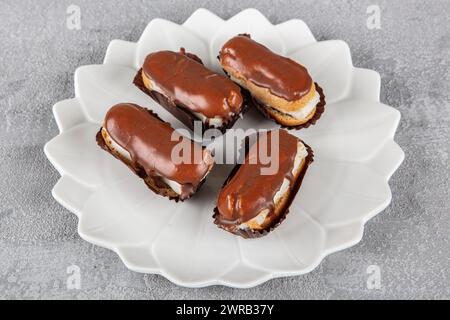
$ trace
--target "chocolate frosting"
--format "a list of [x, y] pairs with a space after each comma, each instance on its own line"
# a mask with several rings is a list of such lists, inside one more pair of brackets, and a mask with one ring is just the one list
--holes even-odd
[[[291, 182], [289, 186], [292, 186], [294, 177], [292, 173], [294, 163], [297, 152], [297, 145], [300, 140], [281, 129], [270, 131], [266, 134], [260, 134], [257, 140], [250, 148], [246, 156], [244, 161], [234, 175], [222, 189], [218, 197], [217, 208], [220, 215], [221, 224], [239, 224], [247, 221], [257, 216], [261, 210], [269, 209], [269, 215], [274, 213], [275, 206], [274, 199], [275, 195], [279, 190], [285, 178]], [[261, 169], [270, 166], [270, 164], [263, 164], [260, 159], [258, 149], [261, 146], [267, 146], [267, 152], [263, 152], [262, 154], [279, 160], [277, 173], [270, 175], [265, 175], [261, 174]], [[274, 132], [279, 132], [278, 144], [274, 141], [274, 148], [272, 148], [272, 136]]]
[[228, 67], [233, 69], [248, 80], [261, 87], [267, 88], [272, 94], [290, 101], [298, 100], [310, 91], [312, 84], [312, 80], [306, 68], [289, 58], [278, 55], [263, 45], [251, 39], [249, 35], [239, 35], [225, 42], [222, 48], [219, 56], [222, 66], [226, 68]]
[[[145, 109], [137, 105], [128, 103], [122, 103], [114, 106], [109, 110], [105, 118], [103, 126], [114, 141], [127, 151], [136, 167], [141, 166], [148, 176], [161, 176], [179, 183], [182, 187], [182, 196], [190, 194], [194, 191], [209, 170], [212, 164], [212, 158], [205, 158], [206, 151], [201, 146], [189, 139], [179, 134], [167, 123], [154, 116]], [[190, 158], [188, 163], [177, 163], [172, 160], [172, 152], [176, 146], [174, 155], [181, 155], [177, 150], [190, 151]]]
[[213, 72], [194, 59], [190, 58], [182, 49], [180, 53], [169, 51], [161, 51], [152, 53], [147, 56], [142, 69], [145, 75], [153, 81], [151, 83], [162, 89], [168, 98], [192, 111], [200, 113], [208, 118], [212, 118], [217, 116], [223, 119], [228, 119], [232, 113], [239, 113], [243, 100], [239, 86], [234, 83], [226, 77]]

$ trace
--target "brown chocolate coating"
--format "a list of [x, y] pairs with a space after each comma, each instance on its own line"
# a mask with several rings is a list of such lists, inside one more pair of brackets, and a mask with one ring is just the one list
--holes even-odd
[[220, 117], [223, 119], [227, 119], [231, 117], [231, 113], [239, 113], [243, 102], [243, 98], [239, 87], [226, 77], [213, 72], [197, 61], [184, 54], [170, 51], [160, 51], [149, 54], [146, 58], [142, 69], [146, 76], [152, 80], [154, 84], [160, 88], [168, 98], [190, 110], [204, 115], [208, 118]]
[[292, 101], [300, 99], [310, 91], [312, 84], [312, 80], [306, 68], [289, 58], [278, 55], [263, 45], [253, 40], [247, 35], [239, 35], [227, 41], [222, 48], [219, 55], [220, 61], [223, 67], [229, 67], [233, 69], [248, 80], [261, 87], [267, 88], [271, 93], [288, 101]]
[[[142, 78], [142, 67], [136, 74], [132, 82], [142, 91], [149, 96], [160, 105], [169, 112], [176, 118], [193, 131], [195, 130], [195, 121], [199, 121], [199, 118], [187, 109], [179, 106], [164, 95], [154, 90], [149, 90], [145, 85]], [[227, 129], [231, 128], [234, 124], [248, 109], [251, 102], [251, 96], [247, 90], [241, 88], [241, 92], [244, 100], [241, 111], [223, 122], [222, 127], [217, 127], [210, 125], [206, 122], [202, 122], [202, 133], [211, 128], [218, 129], [220, 132], [225, 133]]]
[[[182, 199], [193, 193], [212, 166], [212, 158], [205, 158], [206, 152], [201, 146], [187, 138], [180, 135], [167, 123], [154, 116], [145, 109], [134, 104], [122, 103], [114, 106], [109, 110], [105, 118], [103, 126], [113, 140], [128, 152], [135, 167], [141, 167], [148, 176], [161, 176], [176, 182], [182, 186]], [[174, 155], [179, 155], [179, 150], [190, 151], [190, 161], [178, 163], [171, 155], [175, 147]]]
[[[295, 137], [289, 134], [284, 130], [274, 130], [259, 136], [257, 141], [250, 148], [246, 156], [244, 161], [234, 175], [222, 189], [218, 197], [217, 204], [217, 208], [220, 215], [220, 220], [222, 224], [231, 224], [236, 225], [247, 221], [255, 217], [264, 209], [269, 209], [269, 215], [273, 214], [275, 209], [274, 197], [279, 190], [285, 178], [289, 180], [292, 186], [294, 177], [292, 172], [299, 140]], [[260, 169], [271, 165], [265, 164], [260, 160], [258, 148], [262, 146], [267, 146], [267, 155], [274, 159], [278, 159], [278, 169], [276, 173], [271, 175], [262, 175]], [[279, 143], [274, 142], [275, 148], [272, 148], [272, 135], [275, 131], [279, 133]]]

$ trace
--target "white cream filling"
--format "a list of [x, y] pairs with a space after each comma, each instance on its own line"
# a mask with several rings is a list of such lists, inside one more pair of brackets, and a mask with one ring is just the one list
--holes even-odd
[[[126, 150], [113, 140], [108, 133], [108, 138], [110, 142], [110, 147], [112, 148], [123, 157], [130, 161], [131, 161], [131, 156], [127, 150]], [[174, 190], [177, 194], [181, 195], [182, 191], [182, 185], [177, 182], [166, 178], [162, 176], [160, 176], [165, 183], [170, 186], [170, 188]]]
[[[207, 117], [203, 114], [198, 112], [192, 111], [190, 111], [194, 114], [204, 123], [206, 122], [211, 126], [218, 128], [222, 126], [224, 121], [223, 122], [223, 118], [217, 116], [213, 118], [209, 118]], [[166, 95], [165, 93], [154, 81], [150, 80], [150, 82], [152, 90], [156, 91], [161, 94]], [[230, 117], [234, 116], [234, 113], [230, 112]]]
[[283, 113], [285, 113], [296, 119], [305, 119], [313, 110], [319, 102], [320, 100], [320, 95], [316, 90], [314, 97], [306, 104], [300, 109], [296, 111], [283, 111]]
[[[315, 106], [319, 103], [320, 99], [320, 95], [316, 90], [314, 97], [305, 105], [298, 110], [294, 111], [281, 111], [276, 108], [272, 106], [269, 107], [273, 108], [278, 111], [289, 115], [296, 119], [300, 120], [301, 119], [305, 119], [313, 110]], [[230, 79], [244, 87], [245, 87], [245, 85], [243, 81], [232, 76], [230, 76]]]
[[245, 230], [248, 229], [252, 229], [253, 227], [260, 226], [263, 224], [266, 219], [266, 218], [270, 211], [268, 210], [270, 209], [263, 209], [257, 216], [246, 222], [239, 225], [239, 229]]
[[[257, 216], [246, 222], [239, 225], [239, 229], [243, 229], [244, 230], [253, 228], [253, 226], [261, 226], [264, 222], [266, 218], [269, 213], [269, 209], [263, 209]], [[297, 152], [295, 158], [293, 167], [292, 172], [293, 176], [297, 174], [301, 167], [301, 164], [308, 154], [307, 150], [303, 143], [298, 142], [297, 147]], [[273, 199], [276, 205], [280, 200], [289, 190], [290, 185], [290, 181], [286, 178], [284, 178], [283, 182], [280, 188], [276, 193]]]
[[297, 145], [297, 153], [294, 162], [293, 171], [292, 169], [292, 174], [295, 175], [297, 174], [301, 164], [303, 160], [307, 157], [308, 153], [308, 152], [305, 146], [302, 142], [299, 141]]
[[[223, 119], [220, 117], [208, 118], [204, 115], [200, 113], [192, 111], [190, 111], [194, 114], [204, 123], [206, 122], [211, 126], [215, 127], [216, 128], [221, 127], [223, 124]], [[231, 116], [235, 114], [231, 113], [230, 113]]]
[[273, 199], [275, 204], [279, 202], [279, 201], [285, 193], [289, 190], [290, 182], [287, 178], [284, 178], [283, 182], [280, 188], [275, 195]]

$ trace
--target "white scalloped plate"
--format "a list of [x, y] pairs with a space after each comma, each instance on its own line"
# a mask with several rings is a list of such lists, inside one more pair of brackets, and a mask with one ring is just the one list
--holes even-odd
[[[219, 284], [234, 287], [251, 287], [275, 277], [299, 275], [313, 270], [327, 254], [352, 246], [360, 241], [366, 221], [384, 209], [390, 203], [391, 195], [388, 180], [404, 158], [403, 152], [393, 139], [400, 117], [398, 111], [379, 102], [380, 77], [377, 72], [353, 67], [348, 44], [338, 40], [317, 42], [304, 22], [296, 19], [273, 26], [258, 10], [248, 9], [225, 21], [205, 9], [198, 9], [182, 26], [159, 18], [150, 22], [137, 43], [113, 39], [108, 47], [103, 65], [80, 66], [75, 73], [75, 98], [58, 102], [52, 109], [61, 133], [46, 144], [44, 153], [62, 176], [53, 189], [53, 196], [62, 205], [79, 217], [78, 232], [84, 240], [115, 251], [129, 269], [139, 272], [160, 274], [178, 285], [197, 287]], [[166, 49], [177, 50], [182, 46], [201, 57], [209, 68], [220, 70], [215, 57], [224, 41], [238, 33], [247, 33], [273, 50], [299, 61], [307, 67], [315, 80], [323, 87], [327, 100], [326, 110], [317, 124], [309, 128], [291, 132], [305, 140], [315, 150], [315, 160], [308, 170], [300, 191], [293, 203], [288, 217], [284, 223], [264, 238], [245, 240], [218, 229], [213, 223], [212, 216], [217, 192], [229, 170], [229, 166], [217, 166], [195, 198], [182, 203], [175, 203], [152, 193], [129, 169], [97, 146], [94, 137], [108, 108], [116, 103], [126, 101], [149, 107], [176, 128], [183, 125], [132, 84], [132, 80], [145, 55], [152, 51]], [[277, 126], [251, 110], [235, 124], [237, 128], [272, 128]]]

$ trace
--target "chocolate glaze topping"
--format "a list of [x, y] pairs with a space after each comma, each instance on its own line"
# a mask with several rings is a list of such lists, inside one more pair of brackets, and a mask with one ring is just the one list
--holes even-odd
[[[285, 178], [291, 182], [289, 186], [292, 186], [294, 177], [292, 172], [299, 140], [285, 131], [281, 129], [270, 131], [266, 134], [259, 135], [258, 139], [250, 148], [245, 158], [244, 162], [229, 181], [222, 189], [218, 197], [217, 208], [220, 215], [220, 220], [222, 224], [239, 224], [247, 221], [257, 216], [261, 210], [269, 209], [269, 216], [274, 213], [275, 206], [274, 199], [275, 195], [279, 190]], [[269, 175], [261, 175], [261, 168], [266, 167], [270, 167], [270, 164], [265, 164], [260, 160], [258, 147], [267, 145], [267, 152], [262, 152], [262, 156], [266, 154], [271, 158], [279, 161], [278, 170], [275, 174]], [[279, 133], [278, 145], [274, 139], [274, 148], [272, 148], [272, 135], [275, 131]]]
[[[141, 166], [149, 176], [161, 176], [177, 182], [182, 185], [182, 197], [193, 192], [211, 167], [212, 163], [212, 158], [205, 158], [206, 151], [202, 147], [191, 140], [180, 135], [167, 123], [152, 115], [145, 109], [134, 104], [126, 103], [122, 103], [114, 106], [109, 110], [105, 118], [103, 126], [106, 130], [112, 139], [129, 153], [135, 166]], [[183, 150], [190, 151], [190, 159], [189, 163], [175, 163], [172, 159], [172, 150], [176, 147], [174, 154], [179, 155], [178, 150]]]
[[281, 56], [273, 52], [261, 44], [251, 39], [249, 35], [239, 35], [225, 42], [222, 48], [219, 56], [222, 66], [231, 68], [256, 85], [269, 89], [272, 94], [290, 101], [298, 100], [308, 93], [312, 85], [312, 80], [306, 68], [291, 59]]
[[239, 113], [243, 100], [239, 87], [226, 77], [213, 72], [194, 59], [188, 56], [182, 48], [180, 53], [169, 51], [161, 51], [152, 53], [147, 56], [142, 69], [145, 75], [152, 80], [155, 85], [162, 89], [167, 97], [188, 109], [203, 114], [208, 118], [212, 118], [217, 116], [227, 120], [232, 115], [229, 113]]

